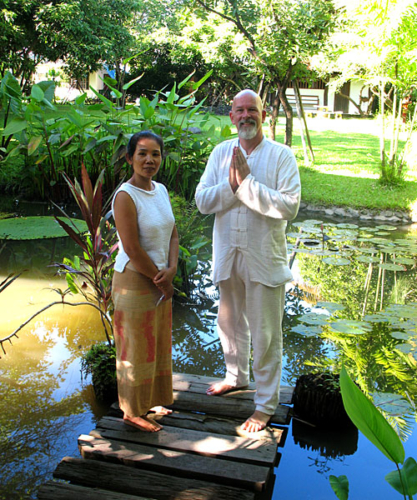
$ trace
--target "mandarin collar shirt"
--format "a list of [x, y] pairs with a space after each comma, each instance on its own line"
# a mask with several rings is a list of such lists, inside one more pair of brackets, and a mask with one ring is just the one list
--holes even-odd
[[[295, 158], [290, 148], [264, 137], [260, 144], [248, 155], [240, 145], [238, 139], [226, 141], [215, 147], [209, 158], [206, 168], [196, 190], [196, 204], [202, 214], [215, 214], [213, 233], [213, 280], [215, 284], [230, 277], [232, 265], [237, 251], [243, 252], [251, 280], [269, 286], [278, 286], [292, 280], [292, 275], [287, 262], [287, 252], [285, 232], [287, 221], [295, 218], [300, 204], [301, 190], [299, 174]], [[251, 171], [233, 194], [229, 181], [229, 169], [234, 147], [239, 145]]]

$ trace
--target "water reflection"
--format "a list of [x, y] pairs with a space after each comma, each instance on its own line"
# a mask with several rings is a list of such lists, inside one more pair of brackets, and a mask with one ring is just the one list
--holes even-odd
[[[364, 392], [374, 398], [383, 393], [380, 408], [404, 439], [412, 432], [417, 396], [416, 368], [417, 364], [417, 306], [410, 302], [416, 297], [415, 274], [417, 248], [414, 237], [399, 237], [391, 226], [361, 227], [354, 224], [340, 224], [336, 226], [312, 220], [295, 223], [294, 228], [300, 228], [300, 232], [289, 232], [289, 238], [295, 242], [292, 250], [297, 254], [296, 273], [301, 291], [300, 297], [311, 305], [311, 312], [298, 315], [299, 324], [291, 328], [291, 332], [301, 337], [314, 338], [318, 336], [332, 346], [338, 356], [315, 354], [307, 361], [322, 370], [340, 371], [343, 363]], [[385, 405], [384, 401], [392, 400], [392, 394], [396, 394], [396, 404]]]
[[[0, 361], [0, 448], [2, 452], [0, 457], [1, 485], [0, 498], [5, 500], [31, 498], [37, 486], [48, 478], [65, 453], [73, 454], [77, 452], [76, 433], [89, 432], [93, 419], [102, 415], [106, 410], [98, 406], [90, 386], [83, 386], [80, 375], [80, 355], [87, 351], [93, 342], [104, 340], [101, 323], [97, 313], [86, 308], [71, 309], [60, 305], [49, 309], [19, 333], [19, 338], [13, 340], [13, 345], [6, 345], [7, 355], [3, 355]], [[50, 287], [65, 286], [63, 281], [44, 276], [37, 279], [20, 278], [0, 295], [3, 317], [0, 327], [0, 337], [4, 337], [16, 328], [35, 312], [54, 300]]]
[[[406, 234], [377, 235], [375, 231], [361, 231], [372, 236], [365, 241], [345, 242], [356, 232], [348, 228], [324, 228], [330, 239], [325, 242], [328, 255], [319, 255], [323, 242], [320, 224], [317, 232], [308, 236], [319, 241], [317, 251], [310, 256], [312, 245], [300, 244], [293, 267], [297, 285], [288, 287], [284, 331], [284, 354], [283, 383], [293, 385], [299, 376], [312, 370], [311, 364], [323, 369], [338, 369], [343, 361], [357, 374], [368, 392], [385, 391], [406, 397], [415, 403], [417, 394], [415, 366], [409, 353], [398, 350], [398, 345], [408, 342], [399, 335], [417, 328], [409, 311], [391, 312], [389, 322], [380, 320], [382, 271], [378, 279], [377, 262], [357, 261], [357, 250], [342, 246], [362, 247], [361, 256], [373, 256], [363, 250], [371, 238], [385, 238], [410, 241]], [[63, 456], [77, 454], [77, 438], [82, 433], [88, 433], [106, 409], [97, 405], [88, 380], [83, 383], [80, 376], [79, 358], [93, 343], [104, 340], [101, 322], [96, 311], [89, 307], [71, 308], [63, 306], [54, 306], [25, 328], [0, 360], [0, 445], [3, 452], [0, 460], [1, 486], [0, 499], [27, 498], [34, 495], [38, 484], [48, 478]], [[68, 238], [52, 242], [8, 242], [0, 257], [0, 280], [11, 271], [30, 269], [0, 295], [2, 317], [0, 337], [7, 335], [41, 307], [60, 298], [50, 289], [66, 287], [65, 281], [53, 276], [54, 270], [46, 266], [66, 255], [74, 255], [77, 251]], [[219, 376], [224, 374], [223, 355], [216, 331], [217, 295], [211, 290], [191, 303], [175, 302], [173, 322], [173, 347], [174, 369], [180, 372]], [[279, 470], [277, 497], [300, 498], [293, 490], [299, 486], [292, 479], [285, 461], [292, 460], [290, 468], [300, 471], [300, 457], [305, 455], [309, 467], [315, 470], [322, 481], [313, 487], [330, 493], [319, 498], [334, 498], [326, 479], [353, 452], [357, 458], [364, 453], [356, 435], [337, 433], [334, 438], [328, 433], [320, 435], [294, 421], [292, 428], [293, 443], [288, 438]], [[391, 300], [408, 302], [415, 291], [414, 281], [400, 294], [402, 279], [386, 268], [383, 291], [383, 308], [389, 310]], [[320, 324], [324, 317], [324, 322], [353, 321], [369, 324], [369, 328], [359, 335], [347, 334]], [[411, 433], [413, 413], [396, 401], [398, 415], [393, 421], [406, 435]], [[330, 265], [323, 261], [329, 257], [346, 258], [352, 260], [352, 265]], [[402, 263], [407, 269], [405, 276], [415, 281], [415, 269], [412, 264]], [[404, 252], [395, 252], [395, 258], [416, 258], [412, 252], [406, 257]], [[375, 452], [366, 450], [366, 461], [375, 461]], [[322, 335], [308, 335], [309, 327], [319, 328]], [[416, 436], [410, 436], [408, 446], [416, 448]], [[385, 251], [383, 259], [392, 261], [393, 252]], [[361, 477], [366, 476], [366, 467], [354, 473]], [[304, 325], [304, 335], [294, 331], [300, 324]], [[384, 490], [381, 498], [396, 498], [392, 496]], [[288, 230], [299, 234], [299, 225]], [[385, 240], [382, 247], [392, 250]], [[369, 267], [372, 263], [373, 272], [369, 279]], [[392, 336], [394, 324], [398, 336]], [[369, 321], [368, 315], [380, 319]], [[378, 300], [375, 311], [375, 296]]]

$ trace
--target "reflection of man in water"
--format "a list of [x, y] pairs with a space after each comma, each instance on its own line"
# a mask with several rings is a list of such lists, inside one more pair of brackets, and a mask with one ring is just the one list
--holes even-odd
[[282, 363], [282, 320], [285, 297], [285, 284], [293, 278], [287, 264], [285, 232], [287, 222], [296, 216], [300, 200], [300, 179], [294, 155], [288, 147], [267, 139], [263, 136], [262, 127], [266, 114], [259, 96], [251, 90], [243, 90], [235, 96], [230, 117], [233, 124], [237, 127], [239, 139], [229, 140], [219, 145], [213, 150], [196, 192], [196, 202], [200, 211], [205, 214], [214, 213], [213, 252], [214, 282], [219, 284], [220, 296], [218, 328], [226, 363], [226, 376], [224, 381], [212, 385], [206, 392], [210, 395], [220, 395], [231, 390], [247, 386], [249, 379], [250, 335], [253, 343], [253, 370], [256, 384], [255, 413], [241, 426], [246, 431], [257, 432], [266, 426], [277, 407]]

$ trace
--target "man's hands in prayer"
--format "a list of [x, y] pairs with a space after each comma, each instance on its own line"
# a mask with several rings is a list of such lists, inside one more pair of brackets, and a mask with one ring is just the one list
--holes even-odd
[[234, 147], [233, 154], [229, 170], [229, 181], [232, 191], [235, 193], [238, 188], [243, 181], [250, 173], [250, 169], [244, 156], [242, 152], [239, 147]]

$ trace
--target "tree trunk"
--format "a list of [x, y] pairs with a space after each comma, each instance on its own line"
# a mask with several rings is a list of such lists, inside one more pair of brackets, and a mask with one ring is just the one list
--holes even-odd
[[381, 168], [382, 176], [384, 179], [386, 174], [385, 159], [385, 122], [384, 118], [385, 108], [385, 94], [384, 83], [385, 82], [381, 81], [380, 88], [380, 103], [379, 110], [381, 118], [380, 142], [380, 152]]
[[285, 92], [287, 86], [281, 86], [278, 91], [279, 98], [281, 103], [283, 107], [286, 118], [285, 135], [285, 145], [291, 147], [292, 143], [293, 121], [293, 113], [292, 108], [287, 99]]
[[295, 96], [296, 97], [297, 111], [300, 121], [301, 137], [302, 135], [303, 145], [305, 152], [306, 164], [309, 164], [309, 161], [305, 143], [304, 136], [304, 132], [307, 139], [308, 146], [311, 157], [313, 163], [314, 161], [314, 154], [311, 141], [304, 110], [303, 107], [301, 95], [297, 79], [293, 80]]
[[292, 143], [293, 123], [293, 113], [292, 108], [289, 103], [286, 96], [286, 91], [291, 79], [293, 67], [290, 63], [285, 76], [282, 82], [277, 82], [278, 95], [284, 111], [286, 117], [285, 138], [285, 145], [291, 147]]
[[279, 110], [280, 104], [280, 100], [278, 94], [276, 94], [272, 102], [272, 107], [270, 120], [269, 125], [269, 137], [271, 140], [275, 140], [276, 134], [276, 125], [278, 117]]

